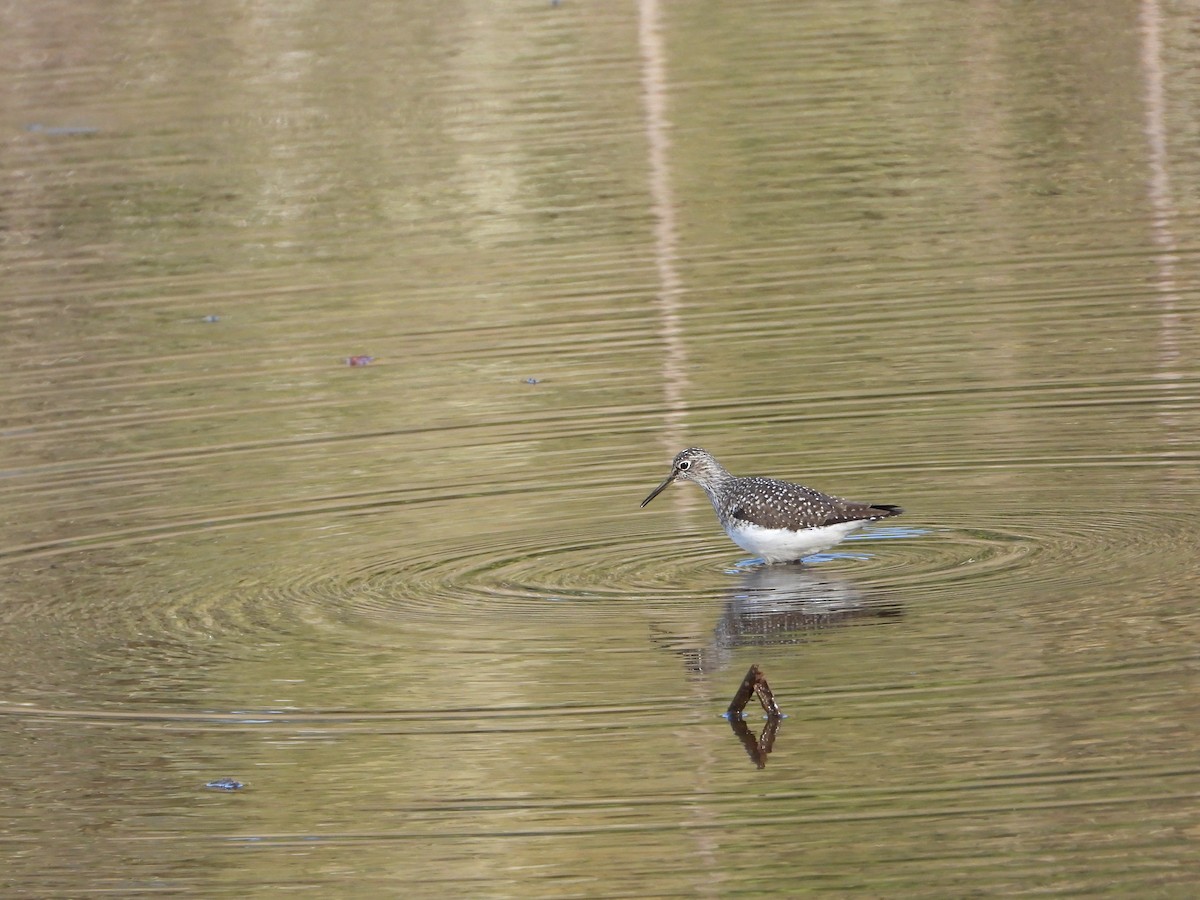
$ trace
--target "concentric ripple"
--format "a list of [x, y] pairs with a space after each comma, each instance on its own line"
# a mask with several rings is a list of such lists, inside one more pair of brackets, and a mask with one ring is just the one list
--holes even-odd
[[[304, 638], [360, 647], [404, 632], [436, 636], [445, 631], [474, 635], [478, 640], [551, 621], [565, 627], [619, 622], [633, 613], [697, 610], [711, 616], [755, 562], [729, 543], [704, 511], [682, 529], [673, 517], [631, 520], [631, 514], [576, 514], [564, 496], [560, 527], [461, 532], [453, 541], [397, 541], [388, 526], [399, 511], [384, 501], [372, 511], [368, 500], [351, 513], [332, 509], [314, 525], [312, 512], [251, 523], [230, 536], [222, 530], [175, 533], [167, 526], [155, 544], [137, 546], [118, 563], [112, 549], [58, 550], [52, 562], [30, 560], [25, 577], [34, 600], [2, 611], [11, 628], [35, 621], [78, 629], [89, 620], [96, 633], [112, 633], [117, 649], [120, 634], [131, 633], [174, 646], [175, 656], [217, 652], [232, 658], [262, 646]], [[805, 564], [809, 571], [834, 576], [868, 591], [886, 590], [903, 603], [932, 602], [969, 590], [1064, 592], [1075, 581], [1136, 588], [1146, 572], [1129, 561], [1171, 557], [1171, 548], [1196, 538], [1191, 520], [1113, 506], [1098, 516], [1042, 514], [1017, 532], [1002, 502], [986, 515], [949, 515], [932, 522], [918, 502], [908, 524], [872, 526]], [[256, 563], [255, 547], [278, 541], [288, 530], [309, 553], [265, 571]], [[169, 560], [182, 552], [200, 572], [224, 559], [223, 574], [190, 584], [180, 581]], [[121, 590], [99, 597], [86, 592], [86, 575], [104, 567]], [[314, 530], [341, 538], [313, 540]], [[43, 579], [55, 588], [36, 588]]]

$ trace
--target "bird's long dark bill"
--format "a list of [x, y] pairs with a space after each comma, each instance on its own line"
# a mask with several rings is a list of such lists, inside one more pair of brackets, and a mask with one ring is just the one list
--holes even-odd
[[642, 501], [641, 506], [643, 508], [648, 504], [674, 481], [674, 474], [670, 475]]

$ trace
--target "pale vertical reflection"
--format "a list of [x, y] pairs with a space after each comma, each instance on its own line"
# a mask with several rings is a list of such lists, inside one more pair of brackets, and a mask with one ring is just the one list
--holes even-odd
[[663, 438], [669, 453], [682, 447], [683, 421], [686, 411], [686, 351], [680, 327], [680, 299], [682, 288], [676, 265], [677, 231], [669, 165], [670, 142], [668, 132], [665, 52], [661, 32], [659, 0], [639, 0], [639, 42], [642, 59], [642, 80], [649, 162], [650, 194], [655, 221], [654, 234], [655, 241], [654, 254], [658, 278], [656, 301], [663, 347], [662, 369], [665, 415]]
[[1166, 116], [1165, 80], [1162, 56], [1162, 15], [1158, 0], [1142, 0], [1140, 12], [1142, 39], [1141, 61], [1145, 80], [1145, 131], [1149, 146], [1149, 168], [1148, 193], [1152, 213], [1151, 226], [1153, 239], [1160, 252], [1156, 255], [1157, 275], [1155, 282], [1160, 302], [1160, 377], [1177, 381], [1178, 377], [1180, 315], [1178, 311], [1179, 298], [1176, 271], [1178, 247], [1172, 226], [1178, 214], [1173, 205], [1170, 186]]
[[[668, 159], [670, 146], [667, 130], [666, 62], [660, 22], [660, 3], [656, 0], [638, 0], [639, 43], [642, 60], [642, 81], [649, 163], [650, 193], [654, 218], [654, 255], [658, 278], [656, 300], [663, 351], [662, 374], [665, 413], [662, 436], [668, 455], [684, 446], [684, 419], [686, 412], [686, 351], [680, 325], [681, 281], [676, 267], [677, 231]], [[698, 896], [719, 896], [722, 879], [716, 866], [717, 843], [714, 829], [703, 827], [695, 831], [698, 857], [708, 864], [697, 872], [698, 881], [693, 885]], [[695, 755], [696, 772], [710, 772], [716, 763], [710, 744], [707, 753], [692, 742], [687, 750]], [[696, 822], [710, 827], [716, 817], [701, 803], [691, 806]], [[692, 691], [698, 701], [703, 689], [698, 681], [692, 681]]]

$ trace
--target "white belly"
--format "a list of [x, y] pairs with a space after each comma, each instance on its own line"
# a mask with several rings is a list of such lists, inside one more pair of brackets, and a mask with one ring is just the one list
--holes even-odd
[[853, 531], [866, 524], [865, 519], [797, 531], [769, 529], [742, 521], [727, 529], [727, 534], [738, 546], [760, 557], [767, 563], [791, 562], [832, 547]]

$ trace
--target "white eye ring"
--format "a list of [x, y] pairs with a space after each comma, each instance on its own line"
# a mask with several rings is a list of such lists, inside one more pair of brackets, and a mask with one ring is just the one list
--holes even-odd
[[690, 461], [684, 460], [679, 463], [677, 468], [681, 471], [687, 470], [691, 465]]

